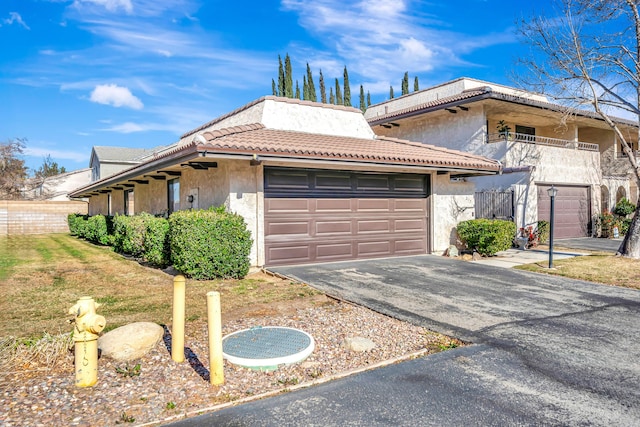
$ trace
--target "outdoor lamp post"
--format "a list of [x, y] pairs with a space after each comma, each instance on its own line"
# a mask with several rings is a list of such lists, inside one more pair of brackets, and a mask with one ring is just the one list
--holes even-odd
[[558, 191], [553, 184], [547, 191], [550, 197], [550, 225], [549, 248], [549, 262], [548, 267], [549, 269], [553, 268], [553, 246], [554, 224], [554, 213], [555, 197]]

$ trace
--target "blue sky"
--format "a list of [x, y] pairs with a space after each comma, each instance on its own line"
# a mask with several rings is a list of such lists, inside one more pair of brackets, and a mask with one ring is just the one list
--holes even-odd
[[[458, 1], [396, 0], [364, 1], [334, 0], [248, 0], [244, 1], [148, 0], [3, 0], [0, 4], [0, 142], [19, 137], [28, 139], [25, 159], [29, 168], [38, 168], [46, 154], [68, 170], [87, 167], [92, 145], [109, 145], [147, 148], [176, 142], [180, 134], [271, 92], [271, 78], [277, 78], [278, 55], [290, 54], [294, 74], [301, 81], [309, 62], [318, 88], [318, 73], [321, 68], [327, 84], [342, 76], [343, 67], [347, 65], [355, 104], [360, 83], [370, 92], [373, 104], [388, 99], [390, 84], [399, 95], [402, 77], [407, 70], [412, 81], [418, 75], [421, 88], [463, 76], [472, 77], [510, 85], [516, 57], [528, 54], [515, 35], [515, 20], [533, 14], [533, 2], [500, 0], [462, 0]], [[535, 2], [537, 9], [547, 2]]]

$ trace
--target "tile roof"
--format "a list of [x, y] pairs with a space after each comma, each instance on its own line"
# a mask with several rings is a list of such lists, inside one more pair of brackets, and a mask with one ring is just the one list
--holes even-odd
[[380, 136], [371, 139], [326, 135], [264, 128], [263, 124], [256, 123], [200, 133], [204, 139], [194, 137], [192, 142], [156, 153], [145, 161], [71, 192], [72, 197], [79, 197], [83, 194], [115, 183], [177, 164], [188, 159], [208, 157], [214, 158], [218, 155], [238, 155], [245, 156], [260, 155], [265, 161], [271, 157], [279, 160], [298, 159], [317, 161], [327, 160], [371, 164], [371, 170], [383, 165], [425, 167], [443, 170], [454, 170], [471, 172], [498, 173], [501, 169], [501, 165], [498, 161], [468, 153], [420, 143]]
[[462, 93], [428, 102], [419, 104], [409, 107], [384, 114], [375, 116], [367, 119], [368, 122], [373, 125], [379, 122], [383, 122], [389, 119], [407, 115], [419, 112], [433, 108], [443, 108], [447, 105], [453, 103], [466, 100], [491, 93], [491, 88], [487, 87], [483, 87], [481, 88], [476, 88], [463, 91]]
[[[500, 100], [547, 110], [564, 113], [568, 110], [574, 115], [597, 120], [603, 120], [598, 114], [592, 111], [573, 108], [554, 103], [541, 101], [495, 91], [491, 87], [485, 86], [466, 90], [458, 94], [451, 96], [401, 109], [384, 114], [371, 117], [367, 119], [368, 123], [372, 126], [386, 122], [392, 119], [396, 119], [413, 116], [430, 111], [443, 109], [449, 106], [488, 99]], [[625, 125], [637, 127], [637, 123], [627, 119], [616, 117], [610, 117], [617, 123]]]
[[379, 136], [374, 139], [343, 137], [264, 128], [262, 124], [252, 124], [205, 132], [202, 135], [207, 142], [196, 144], [198, 151], [206, 151], [210, 153], [230, 153], [257, 154], [264, 157], [271, 156], [312, 159], [320, 160], [325, 159], [362, 162], [366, 163], [459, 168], [466, 169], [479, 169], [487, 171], [498, 171], [500, 167], [499, 162], [480, 156], [454, 150], [392, 138]]

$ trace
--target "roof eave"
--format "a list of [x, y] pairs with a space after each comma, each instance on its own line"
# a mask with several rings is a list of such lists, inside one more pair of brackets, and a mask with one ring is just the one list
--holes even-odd
[[85, 197], [90, 193], [99, 189], [117, 184], [152, 172], [157, 170], [174, 166], [179, 163], [199, 156], [201, 154], [195, 148], [195, 146], [188, 146], [170, 155], [157, 159], [153, 159], [148, 162], [139, 164], [131, 168], [119, 172], [75, 190], [69, 193], [70, 197]]

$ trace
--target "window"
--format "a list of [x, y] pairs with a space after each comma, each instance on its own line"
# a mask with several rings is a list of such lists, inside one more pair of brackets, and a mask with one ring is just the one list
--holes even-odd
[[175, 178], [168, 181], [167, 185], [168, 193], [168, 213], [170, 214], [180, 209], [180, 189], [179, 178]]
[[134, 215], [135, 211], [134, 206], [134, 190], [125, 190], [124, 193], [124, 214], [127, 215]]
[[515, 132], [518, 134], [522, 134], [535, 136], [536, 132], [534, 127], [524, 126], [520, 125], [516, 125], [516, 126]]

